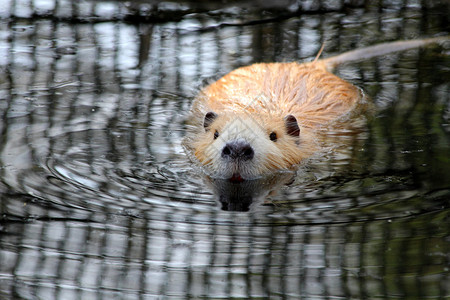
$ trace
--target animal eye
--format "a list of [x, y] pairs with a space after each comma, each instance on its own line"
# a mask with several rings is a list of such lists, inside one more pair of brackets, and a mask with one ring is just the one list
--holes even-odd
[[270, 140], [275, 142], [277, 139], [277, 134], [275, 132], [271, 132], [269, 136]]
[[217, 139], [219, 136], [219, 132], [216, 130], [214, 134], [214, 139]]

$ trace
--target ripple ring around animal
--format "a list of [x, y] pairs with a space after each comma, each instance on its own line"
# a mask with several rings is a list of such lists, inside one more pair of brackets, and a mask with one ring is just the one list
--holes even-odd
[[350, 115], [361, 112], [360, 108], [365, 96], [359, 88], [333, 74], [333, 69], [340, 64], [368, 59], [374, 57], [436, 43], [442, 43], [450, 40], [450, 35], [432, 38], [391, 42], [354, 50], [332, 57], [304, 63], [258, 63], [236, 69], [201, 90], [193, 102], [188, 119], [188, 132], [182, 143], [190, 157], [201, 165], [208, 175], [216, 178], [229, 179], [234, 182], [257, 178], [277, 170], [292, 169], [315, 152], [314, 135], [318, 128], [328, 124], [343, 124], [338, 120], [348, 120]]

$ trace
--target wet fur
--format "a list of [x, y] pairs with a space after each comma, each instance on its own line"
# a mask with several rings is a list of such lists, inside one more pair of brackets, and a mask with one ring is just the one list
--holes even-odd
[[[288, 169], [298, 164], [318, 150], [314, 135], [318, 129], [332, 123], [337, 125], [341, 119], [344, 123], [349, 114], [358, 112], [357, 108], [363, 101], [363, 94], [359, 89], [328, 71], [337, 65], [349, 61], [376, 55], [376, 51], [369, 52], [373, 48], [382, 49], [382, 54], [399, 50], [417, 47], [417, 43], [406, 42], [395, 45], [394, 49], [386, 50], [390, 44], [352, 51], [350, 56], [346, 53], [332, 58], [302, 64], [296, 63], [260, 63], [236, 69], [203, 89], [194, 101], [191, 111], [191, 129], [184, 142], [186, 148], [211, 176], [229, 178], [237, 173], [246, 179], [252, 179], [279, 169]], [[255, 150], [255, 157], [250, 161], [236, 161], [230, 162], [223, 159], [220, 154], [227, 141], [238, 139], [247, 140]], [[301, 136], [297, 137], [287, 134], [284, 118], [291, 114], [297, 119]], [[217, 116], [209, 127], [203, 127], [206, 112], [215, 112]], [[268, 138], [273, 131], [277, 137], [275, 142]], [[214, 138], [216, 131], [220, 136]], [[429, 38], [428, 43], [435, 41]]]

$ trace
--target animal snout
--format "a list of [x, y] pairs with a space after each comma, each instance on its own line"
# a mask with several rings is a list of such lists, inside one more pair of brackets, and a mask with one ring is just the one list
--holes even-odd
[[251, 160], [254, 156], [254, 151], [250, 144], [248, 142], [241, 140], [235, 140], [227, 143], [222, 150], [222, 157], [225, 158], [238, 159], [247, 160]]

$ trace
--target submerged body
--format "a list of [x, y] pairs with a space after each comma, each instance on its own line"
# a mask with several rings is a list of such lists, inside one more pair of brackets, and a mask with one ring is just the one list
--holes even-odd
[[[191, 112], [192, 131], [187, 135], [184, 144], [188, 150], [210, 175], [235, 181], [255, 178], [279, 169], [290, 169], [312, 155], [317, 149], [315, 142], [315, 132], [321, 127], [346, 121], [351, 114], [357, 112], [357, 108], [364, 98], [360, 89], [333, 74], [329, 71], [336, 65], [348, 61], [416, 47], [439, 40], [438, 39], [398, 42], [390, 44], [393, 48], [376, 46], [358, 50], [327, 59], [302, 64], [296, 63], [266, 63], [256, 64], [236, 69], [203, 89], [194, 101]], [[377, 47], [380, 50], [369, 52]]]

